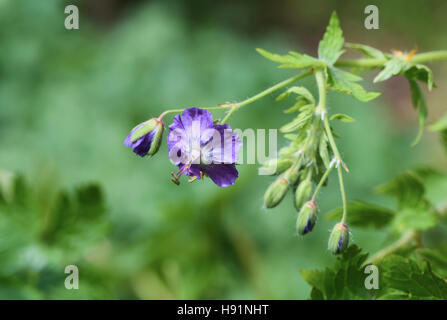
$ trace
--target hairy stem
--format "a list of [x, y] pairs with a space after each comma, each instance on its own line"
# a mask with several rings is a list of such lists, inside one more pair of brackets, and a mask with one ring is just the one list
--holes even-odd
[[[335, 66], [340, 67], [382, 67], [387, 61], [387, 59], [367, 58], [361, 58], [363, 59], [340, 60], [335, 63]], [[434, 61], [441, 60], [447, 60], [447, 50], [441, 50], [439, 51], [434, 51], [417, 54], [411, 59], [411, 62], [416, 63], [421, 63]]]
[[330, 145], [335, 157], [337, 164], [332, 164], [337, 166], [338, 172], [340, 190], [343, 204], [343, 214], [341, 222], [343, 223], [346, 221], [347, 213], [347, 203], [346, 196], [343, 179], [342, 170], [342, 165], [343, 165], [341, 156], [335, 142], [329, 122], [329, 118], [327, 114], [326, 101], [326, 85], [324, 75], [321, 70], [317, 70], [315, 73], [319, 94], [319, 103], [318, 108], [320, 108], [322, 113], [323, 122], [326, 134], [328, 138]]
[[315, 201], [318, 195], [318, 194], [326, 180], [333, 168], [333, 166], [330, 166], [326, 171], [320, 180], [315, 190], [311, 199], [313, 201]]
[[[222, 125], [230, 118], [232, 114], [241, 108], [254, 102], [277, 90], [286, 86], [296, 81], [306, 77], [312, 74], [313, 70], [307, 70], [295, 76], [280, 82], [253, 96], [240, 102], [224, 104], [219, 106], [209, 107], [201, 107], [201, 109], [214, 110], [230, 109], [229, 111], [221, 122]], [[161, 121], [165, 115], [173, 113], [179, 113], [183, 111], [188, 108], [184, 108], [180, 109], [176, 109], [168, 110], [162, 113], [159, 117]]]
[[417, 232], [413, 230], [408, 230], [410, 231], [405, 232], [398, 240], [389, 246], [379, 251], [370, 258], [367, 262], [369, 264], [374, 264], [379, 262], [386, 256], [406, 246], [416, 239], [417, 235]]

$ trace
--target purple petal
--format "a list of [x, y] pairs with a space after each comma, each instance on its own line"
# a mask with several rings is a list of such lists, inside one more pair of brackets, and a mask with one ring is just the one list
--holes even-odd
[[211, 179], [215, 184], [221, 187], [226, 187], [234, 184], [238, 176], [238, 172], [234, 164], [212, 164], [205, 167], [205, 172]]
[[145, 122], [136, 126], [130, 133], [126, 138], [124, 142], [124, 145], [128, 147], [133, 148], [133, 152], [137, 154], [142, 157], [146, 156], [151, 146], [153, 138], [155, 134], [155, 130], [153, 130], [140, 138], [133, 142], [131, 142], [131, 138], [134, 132], [142, 126], [143, 125], [147, 123]]
[[206, 130], [214, 127], [212, 115], [208, 110], [204, 109], [195, 108], [191, 108], [183, 111], [181, 116], [181, 120], [185, 129], [187, 128], [191, 128], [194, 126], [194, 122], [200, 123], [200, 132], [205, 132]]
[[202, 151], [205, 155], [204, 158], [209, 159], [209, 163], [218, 163], [231, 164], [237, 162], [238, 158], [238, 153], [242, 143], [237, 134], [231, 130], [231, 127], [227, 124], [223, 125], [215, 125], [215, 132], [212, 138], [202, 149]]
[[195, 108], [191, 108], [183, 111], [183, 113], [175, 116], [173, 122], [169, 127], [169, 132], [167, 141], [169, 148], [169, 156], [172, 162], [176, 165], [190, 161], [191, 155], [191, 150], [199, 150], [203, 144], [209, 141], [214, 131], [213, 119], [211, 113], [207, 110]]

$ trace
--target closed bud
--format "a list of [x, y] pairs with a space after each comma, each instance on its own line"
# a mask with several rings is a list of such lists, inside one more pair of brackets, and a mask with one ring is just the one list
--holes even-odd
[[158, 150], [160, 146], [163, 134], [164, 129], [164, 125], [162, 121], [156, 118], [154, 118], [140, 124], [132, 130], [130, 134], [126, 138], [124, 144], [128, 147], [132, 148], [134, 152], [142, 157], [147, 155], [151, 156], [155, 154]]
[[287, 170], [284, 174], [284, 176], [287, 180], [290, 186], [292, 186], [296, 184], [298, 180], [299, 176], [299, 171], [298, 171], [296, 166], [293, 166]]
[[307, 179], [306, 179], [299, 184], [297, 189], [295, 191], [295, 202], [294, 200], [295, 208], [297, 209], [301, 208], [305, 202], [306, 202], [310, 199], [312, 192], [312, 184], [311, 180]]
[[278, 205], [282, 200], [286, 194], [289, 186], [289, 184], [288, 180], [284, 177], [279, 177], [274, 183], [269, 186], [264, 195], [264, 204], [266, 208], [272, 208]]
[[303, 235], [304, 235], [312, 231], [316, 223], [317, 217], [317, 207], [315, 202], [313, 201], [307, 201], [302, 207], [299, 213], [296, 225], [297, 230], [298, 234]]
[[349, 242], [349, 230], [347, 225], [341, 222], [335, 225], [332, 231], [329, 239], [328, 248], [333, 254], [338, 254], [345, 250], [348, 246]]
[[265, 162], [264, 163], [262, 168], [263, 172], [264, 172], [269, 175], [276, 175], [281, 173], [288, 169], [292, 166], [293, 162], [292, 160], [288, 159], [272, 159]]

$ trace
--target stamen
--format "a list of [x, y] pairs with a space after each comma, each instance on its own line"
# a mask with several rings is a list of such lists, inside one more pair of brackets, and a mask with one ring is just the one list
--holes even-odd
[[[179, 180], [180, 178], [186, 170], [190, 168], [192, 161], [190, 161], [190, 162], [186, 164], [182, 167], [180, 169], [177, 173], [171, 172], [171, 175], [174, 177], [170, 180], [177, 185], [181, 184]], [[188, 181], [190, 182], [194, 181], [193, 179], [192, 181]]]

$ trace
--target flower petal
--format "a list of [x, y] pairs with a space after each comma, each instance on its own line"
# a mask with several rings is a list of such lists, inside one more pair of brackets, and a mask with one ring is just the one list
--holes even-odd
[[152, 131], [146, 134], [139, 139], [133, 142], [131, 142], [131, 138], [134, 132], [139, 129], [142, 125], [146, 124], [145, 123], [141, 123], [134, 128], [126, 138], [124, 142], [124, 145], [128, 147], [133, 148], [133, 152], [137, 154], [142, 157], [146, 156], [151, 146], [152, 142], [155, 132], [155, 130]]
[[204, 154], [203, 158], [207, 160], [207, 164], [214, 163], [218, 163], [231, 164], [237, 162], [239, 150], [242, 145], [242, 143], [240, 139], [236, 133], [232, 131], [231, 127], [227, 124], [223, 125], [215, 125], [215, 132], [212, 138], [202, 149], [202, 153]]
[[212, 164], [205, 167], [205, 172], [211, 179], [215, 184], [221, 187], [226, 187], [234, 184], [238, 176], [238, 172], [234, 164]]

